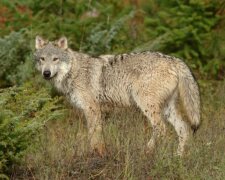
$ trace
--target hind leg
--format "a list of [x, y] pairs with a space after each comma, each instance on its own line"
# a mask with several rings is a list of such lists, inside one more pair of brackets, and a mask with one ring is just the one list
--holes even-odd
[[146, 117], [147, 116], [151, 123], [152, 127], [152, 134], [151, 138], [147, 144], [148, 150], [149, 152], [153, 152], [156, 146], [158, 141], [164, 136], [165, 136], [166, 132], [166, 127], [164, 122], [162, 118], [162, 113], [160, 109], [157, 105], [152, 104], [152, 109], [149, 110], [149, 112], [145, 112]]
[[167, 71], [163, 72], [161, 70], [159, 71], [155, 70], [156, 73], [152, 73], [149, 75], [144, 75], [140, 77], [140, 81], [137, 81], [132, 87], [132, 96], [137, 105], [147, 117], [150, 121], [152, 126], [152, 136], [150, 140], [147, 145], [150, 152], [153, 151], [157, 143], [158, 139], [166, 134], [166, 130], [165, 123], [163, 117], [163, 115], [164, 107], [167, 101], [171, 96], [174, 92], [177, 87], [178, 81], [178, 79], [175, 73], [168, 73]]
[[157, 99], [157, 98], [150, 95], [142, 96], [144, 95], [139, 93], [139, 95], [134, 97], [134, 99], [137, 105], [149, 120], [152, 126], [152, 134], [151, 138], [147, 144], [148, 152], [151, 153], [155, 148], [159, 139], [166, 134], [166, 129], [165, 124], [163, 118], [163, 113], [161, 105], [161, 101]]
[[166, 118], [174, 127], [179, 139], [179, 142], [177, 152], [178, 155], [181, 156], [184, 154], [185, 146], [189, 138], [190, 132], [188, 124], [184, 121], [183, 120], [181, 114], [177, 108], [176, 106], [177, 98], [177, 93], [173, 93], [175, 94], [173, 95], [168, 103], [168, 104], [165, 108], [164, 114]]

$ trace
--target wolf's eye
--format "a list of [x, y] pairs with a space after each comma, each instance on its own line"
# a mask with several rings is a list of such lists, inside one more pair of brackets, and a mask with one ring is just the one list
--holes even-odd
[[56, 57], [52, 59], [54, 60], [52, 61], [56, 61], [60, 59]]
[[46, 59], [44, 57], [40, 57], [40, 60], [43, 61]]

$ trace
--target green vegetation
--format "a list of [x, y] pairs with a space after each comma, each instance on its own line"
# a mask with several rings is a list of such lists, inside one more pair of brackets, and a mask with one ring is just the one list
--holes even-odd
[[0, 65], [2, 68], [0, 75], [1, 80], [0, 81], [0, 86], [7, 86], [11, 84], [20, 84], [24, 82], [33, 74], [34, 68], [31, 68], [33, 64], [31, 60], [31, 52], [27, 43], [27, 39], [25, 37], [25, 32], [23, 29], [18, 32], [13, 32], [1, 39], [0, 40], [0, 56], [1, 58]]
[[[206, 75], [205, 73], [208, 73], [214, 76], [216, 76], [219, 70], [224, 67], [224, 53], [222, 50], [221, 44], [224, 43], [224, 39], [221, 37], [219, 25], [222, 17], [218, 14], [219, 9], [218, 4], [213, 1], [210, 3], [203, 3], [203, 1], [190, 1], [189, 3], [185, 2], [173, 1], [169, 1], [165, 2], [163, 1], [158, 4], [161, 8], [156, 12], [152, 7], [149, 11], [149, 15], [148, 18], [145, 18], [146, 28], [148, 33], [153, 39], [154, 41], [146, 44], [154, 50], [160, 50], [165, 52], [182, 58], [186, 60], [190, 64], [192, 68], [198, 68], [200, 72]], [[151, 30], [154, 28], [154, 31]]]
[[[218, 0], [193, 0], [177, 1], [137, 0], [131, 1], [105, 0], [95, 1], [79, 0], [75, 1], [69, 0], [11, 0], [1, 0], [0, 5], [0, 142], [0, 179], [14, 178], [21, 179], [66, 179], [70, 178], [83, 179], [210, 179], [225, 179], [224, 137], [224, 128], [225, 86], [223, 81], [225, 76], [225, 30], [224, 26], [225, 2]], [[105, 122], [105, 137], [109, 154], [106, 158], [99, 159], [87, 153], [86, 132], [84, 118], [80, 112], [75, 112], [65, 103], [63, 98], [57, 94], [43, 82], [35, 71], [32, 54], [34, 47], [34, 39], [37, 34], [50, 39], [58, 38], [63, 35], [68, 37], [70, 46], [75, 50], [85, 52], [96, 56], [101, 54], [151, 50], [161, 52], [182, 58], [191, 68], [199, 81], [202, 97], [202, 126], [190, 144], [189, 151], [184, 159], [179, 159], [173, 155], [177, 143], [173, 131], [169, 130], [168, 137], [154, 156], [149, 157], [145, 155], [143, 148], [150, 137], [150, 128], [145, 129], [145, 118], [138, 112], [131, 113], [127, 110], [115, 110]]]
[[25, 84], [21, 87], [13, 87], [1, 90], [0, 93], [0, 132], [0, 170], [8, 172], [10, 171], [9, 167], [11, 167], [13, 163], [18, 162], [25, 152], [27, 148], [35, 143], [35, 138], [45, 123], [51, 120], [62, 118], [65, 113], [65, 111], [62, 105], [60, 105], [60, 97], [50, 98], [49, 91], [45, 88], [35, 87], [30, 84]]

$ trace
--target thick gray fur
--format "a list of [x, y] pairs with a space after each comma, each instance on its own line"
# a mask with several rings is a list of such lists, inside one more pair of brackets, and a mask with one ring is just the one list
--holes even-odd
[[[105, 147], [102, 132], [102, 121], [101, 114], [102, 110], [105, 105], [123, 106], [136, 106], [144, 113], [151, 123], [153, 131], [152, 136], [147, 145], [150, 153], [154, 149], [158, 137], [164, 136], [166, 132], [165, 121], [169, 122], [174, 126], [179, 138], [179, 143], [177, 153], [181, 156], [184, 152], [185, 146], [190, 134], [190, 127], [198, 127], [200, 123], [200, 99], [198, 86], [188, 66], [180, 59], [154, 52], [148, 52], [113, 55], [103, 55], [96, 58], [82, 53], [73, 51], [67, 47], [67, 38], [62, 38], [54, 42], [49, 42], [38, 36], [35, 43], [36, 49], [34, 54], [37, 64], [37, 69], [43, 72], [47, 70], [51, 72], [50, 80], [58, 90], [64, 94], [73, 105], [83, 110], [87, 120], [88, 130], [91, 150], [97, 150], [102, 156], [105, 152]], [[181, 102], [188, 121], [184, 121], [177, 101]]]

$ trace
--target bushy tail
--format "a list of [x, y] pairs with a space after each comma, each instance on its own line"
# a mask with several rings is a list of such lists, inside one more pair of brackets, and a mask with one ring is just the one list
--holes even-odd
[[197, 130], [200, 124], [200, 98], [198, 85], [193, 76], [189, 68], [182, 62], [180, 62], [178, 66], [179, 76], [179, 90], [180, 98], [183, 104], [184, 110], [185, 110], [192, 128], [194, 132]]

